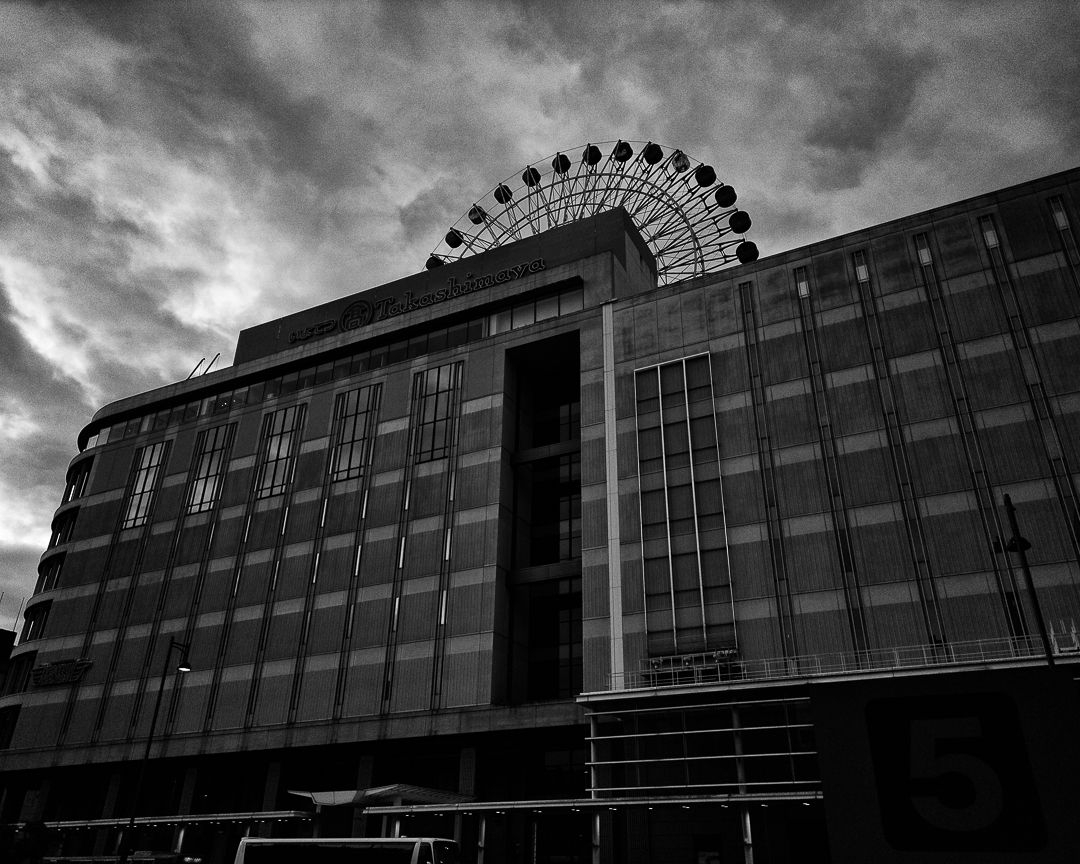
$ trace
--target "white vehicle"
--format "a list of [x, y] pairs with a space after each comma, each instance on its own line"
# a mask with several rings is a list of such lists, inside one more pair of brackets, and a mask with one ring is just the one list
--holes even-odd
[[455, 841], [438, 838], [423, 837], [419, 838], [335, 838], [287, 839], [243, 838], [238, 848], [233, 864], [459, 864], [458, 846]]

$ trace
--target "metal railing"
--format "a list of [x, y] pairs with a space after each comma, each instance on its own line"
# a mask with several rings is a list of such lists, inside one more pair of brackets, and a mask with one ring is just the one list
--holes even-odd
[[[942, 645], [921, 645], [853, 652], [837, 652], [788, 658], [744, 659], [719, 652], [642, 660], [641, 669], [611, 675], [610, 690], [621, 690], [759, 681], [865, 673], [870, 672], [1005, 661], [1046, 656], [1040, 638], [1028, 636], [953, 642]], [[1074, 633], [1052, 635], [1055, 656], [1080, 656], [1080, 642]]]

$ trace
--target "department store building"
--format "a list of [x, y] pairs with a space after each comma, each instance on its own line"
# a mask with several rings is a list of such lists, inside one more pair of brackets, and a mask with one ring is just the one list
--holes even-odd
[[[1008, 814], [959, 830], [968, 844], [1001, 843], [994, 819], [1018, 819], [1054, 850], [1057, 821], [1023, 691], [1042, 683], [1050, 644], [1057, 674], [1071, 680], [1080, 651], [1080, 302], [1077, 169], [658, 288], [655, 256], [623, 209], [614, 209], [241, 332], [232, 366], [104, 406], [82, 431], [0, 699], [0, 823], [47, 822], [62, 855], [114, 855], [134, 807], [137, 849], [176, 850], [214, 864], [230, 861], [240, 836], [438, 835], [460, 839], [464, 861], [841, 861], [829, 800], [848, 802], [836, 737], [862, 691], [870, 739], [887, 700], [912, 688], [987, 695], [978, 675], [998, 675], [1030, 754], [1036, 816]], [[165, 681], [140, 800], [136, 783], [160, 682]], [[1006, 493], [1026, 543], [1033, 598], [1011, 535]], [[874, 751], [862, 798], [873, 799], [888, 772]], [[966, 793], [941, 792], [934, 807], [964, 816]]]

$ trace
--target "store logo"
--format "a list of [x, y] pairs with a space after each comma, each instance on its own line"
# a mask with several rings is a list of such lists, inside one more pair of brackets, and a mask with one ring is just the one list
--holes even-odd
[[373, 309], [372, 305], [369, 301], [361, 299], [350, 304], [343, 312], [340, 319], [341, 330], [346, 331], [365, 326], [371, 321], [373, 314]]
[[338, 325], [334, 320], [328, 320], [301, 329], [290, 333], [289, 338], [289, 343], [291, 344], [297, 341], [301, 341], [314, 336], [322, 335], [331, 331]]
[[92, 664], [91, 660], [83, 659], [73, 660], [57, 661], [40, 665], [31, 671], [32, 682], [36, 686], [45, 686], [78, 682], [84, 673]]
[[393, 297], [378, 299], [373, 302], [363, 299], [355, 300], [344, 309], [338, 321], [328, 320], [290, 332], [288, 340], [290, 344], [326, 334], [338, 328], [345, 332], [363, 327], [374, 321], [381, 321], [405, 313], [440, 303], [483, 289], [508, 282], [547, 269], [542, 257], [506, 268], [495, 273], [473, 278], [473, 273], [467, 273], [464, 280], [459, 282], [456, 277], [448, 278], [446, 287], [418, 295], [408, 290], [401, 298]]

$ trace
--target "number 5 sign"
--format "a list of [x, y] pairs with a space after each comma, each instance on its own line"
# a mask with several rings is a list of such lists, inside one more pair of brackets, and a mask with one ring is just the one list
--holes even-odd
[[1080, 847], [1077, 738], [1080, 713], [1072, 678], [1040, 667], [1023, 669], [927, 674], [884, 679], [812, 684], [811, 701], [833, 858], [837, 862], [1053, 862], [1077, 860]]

